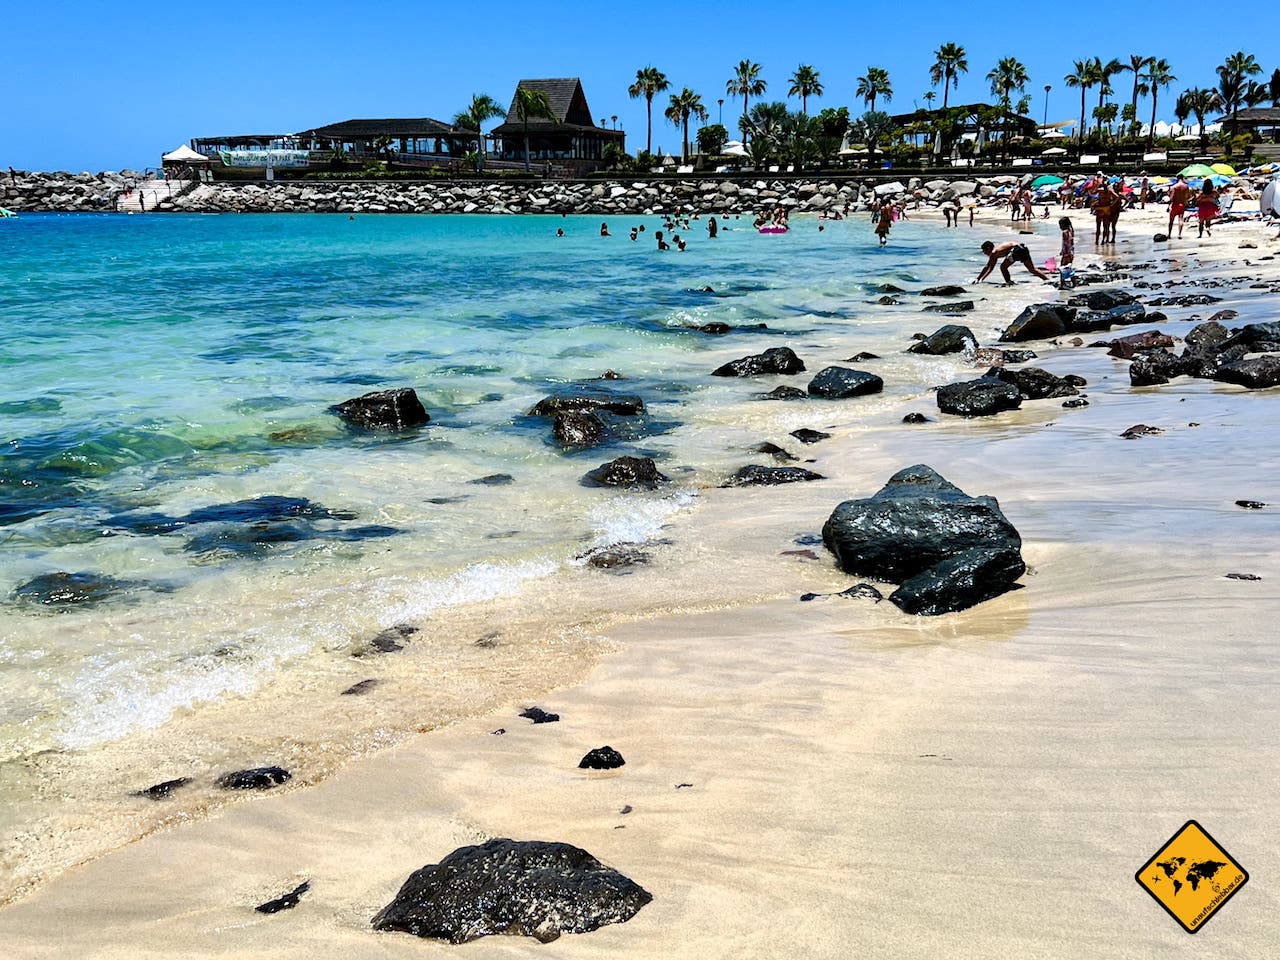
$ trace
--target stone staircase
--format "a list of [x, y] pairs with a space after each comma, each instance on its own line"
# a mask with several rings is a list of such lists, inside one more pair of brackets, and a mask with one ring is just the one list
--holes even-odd
[[116, 211], [130, 213], [155, 211], [161, 201], [177, 197], [190, 190], [193, 184], [189, 181], [149, 179], [142, 181], [130, 191], [116, 197]]

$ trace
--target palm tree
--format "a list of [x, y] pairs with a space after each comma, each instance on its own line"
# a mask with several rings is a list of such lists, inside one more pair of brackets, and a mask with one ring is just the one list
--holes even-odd
[[556, 117], [544, 92], [518, 87], [515, 97], [516, 116], [523, 123], [524, 163], [526, 173], [530, 170], [530, 148], [528, 132], [529, 119], [539, 119], [555, 121]]
[[1166, 59], [1148, 58], [1145, 72], [1142, 77], [1144, 83], [1149, 89], [1152, 98], [1151, 119], [1148, 138], [1148, 150], [1154, 144], [1154, 128], [1156, 121], [1157, 106], [1160, 87], [1168, 87], [1177, 77], [1171, 73], [1170, 65]]
[[791, 86], [788, 92], [788, 96], [799, 96], [802, 100], [802, 113], [807, 116], [807, 99], [809, 95], [822, 96], [824, 90], [819, 78], [819, 72], [809, 65], [800, 65], [791, 77]]
[[874, 66], [868, 66], [866, 75], [858, 78], [855, 95], [867, 103], [869, 112], [876, 112], [875, 106], [877, 97], [882, 97], [886, 103], [891, 102], [893, 93], [888, 71], [882, 68]]
[[940, 82], [943, 87], [943, 110], [947, 109], [949, 91], [950, 87], [958, 87], [959, 73], [969, 72], [965, 49], [957, 44], [948, 42], [940, 46], [934, 55], [936, 59], [930, 70], [932, 85], [937, 86]]
[[651, 66], [636, 71], [636, 81], [627, 89], [632, 100], [642, 96], [646, 99], [647, 117], [647, 129], [646, 152], [651, 154], [652, 112], [652, 100], [655, 95], [668, 89], [670, 85], [666, 75]]
[[374, 140], [373, 145], [375, 153], [381, 154], [385, 162], [390, 162], [393, 152], [392, 148], [395, 142], [393, 138], [387, 134], [382, 134]]
[[458, 113], [454, 119], [455, 126], [475, 131], [478, 149], [478, 170], [483, 170], [486, 152], [482, 126], [485, 121], [506, 115], [505, 111], [491, 96], [473, 94], [470, 104], [467, 109]]
[[1274, 70], [1268, 83], [1268, 96], [1273, 107], [1280, 107], [1280, 67]]
[[1080, 123], [1077, 129], [1077, 136], [1081, 144], [1083, 143], [1085, 128], [1086, 106], [1086, 92], [1092, 84], [1090, 68], [1091, 61], [1087, 59], [1074, 61], [1074, 72], [1065, 76], [1064, 80], [1068, 87], [1079, 87], [1081, 94], [1081, 104]]
[[1120, 64], [1120, 71], [1131, 71], [1133, 75], [1133, 87], [1131, 103], [1131, 112], [1135, 126], [1137, 126], [1137, 105], [1140, 93], [1140, 86], [1142, 82], [1142, 72], [1155, 60], [1154, 56], [1130, 55], [1129, 62]]
[[[1002, 109], [1005, 115], [1006, 125], [1010, 108], [1010, 95], [1015, 90], [1023, 92], [1029, 80], [1029, 76], [1024, 65], [1014, 57], [1006, 57], [1000, 59], [995, 67], [987, 76], [992, 94], [1000, 97]], [[1004, 134], [1007, 136], [1007, 126]]]
[[750, 96], [760, 96], [765, 93], [767, 86], [766, 82], [758, 77], [762, 68], [760, 64], [744, 59], [738, 64], [734, 75], [726, 84], [726, 94], [736, 96], [740, 94], [743, 98], [743, 108], [742, 119], [746, 121], [748, 110], [748, 100]]
[[1207, 114], [1221, 108], [1222, 102], [1219, 91], [1208, 88], [1191, 88], [1183, 93], [1187, 109], [1196, 116], [1199, 132], [1201, 149], [1203, 150], [1206, 142], [1205, 121]]
[[704, 121], [708, 118], [708, 113], [702, 103], [700, 96], [686, 87], [678, 94], [671, 95], [669, 106], [663, 113], [673, 125], [683, 128], [682, 152], [682, 162], [687, 162], [689, 141], [688, 132], [688, 125], [690, 116], [696, 116], [699, 120]]
[[1229, 56], [1224, 63], [1216, 68], [1219, 78], [1219, 92], [1224, 110], [1231, 113], [1232, 134], [1237, 132], [1237, 114], [1247, 91], [1247, 82], [1250, 77], [1260, 74], [1262, 69], [1253, 56], [1240, 51]]
[[1113, 59], [1104, 64], [1099, 58], [1095, 57], [1090, 62], [1090, 69], [1092, 84], [1099, 86], [1099, 93], [1098, 112], [1094, 115], [1099, 117], [1097, 130], [1101, 133], [1102, 120], [1100, 115], [1106, 102], [1106, 98], [1114, 91], [1110, 80], [1124, 68], [1119, 60]]

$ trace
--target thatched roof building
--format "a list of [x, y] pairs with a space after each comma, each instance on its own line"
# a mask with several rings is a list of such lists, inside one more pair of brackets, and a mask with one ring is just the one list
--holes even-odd
[[[550, 164], [578, 173], [597, 168], [603, 164], [603, 151], [606, 144], [613, 143], [625, 150], [625, 132], [596, 126], [579, 78], [521, 80], [515, 88], [541, 92], [546, 96], [555, 119], [530, 118], [528, 124], [530, 162], [541, 164]], [[524, 160], [525, 125], [518, 116], [516, 97], [514, 93], [505, 121], [491, 132], [491, 136], [502, 141], [497, 154], [504, 160]]]

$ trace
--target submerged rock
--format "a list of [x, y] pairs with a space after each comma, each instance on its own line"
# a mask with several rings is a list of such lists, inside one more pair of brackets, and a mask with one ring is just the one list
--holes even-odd
[[837, 506], [823, 527], [823, 541], [846, 573], [901, 584], [905, 589], [889, 599], [908, 612], [929, 615], [960, 610], [1007, 591], [1019, 575], [1021, 538], [992, 497], [970, 497], [926, 465], [917, 465], [897, 472], [879, 492], [867, 499], [846, 501]]
[[605, 439], [606, 429], [604, 421], [594, 413], [586, 410], [557, 412], [554, 416], [553, 427], [553, 436], [556, 442], [564, 447], [589, 447], [597, 445]]
[[579, 769], [615, 769], [625, 765], [625, 761], [620, 753], [608, 745], [593, 749], [586, 754], [580, 761], [578, 765]]
[[820, 431], [807, 428], [800, 428], [794, 431], [789, 434], [804, 444], [812, 444], [831, 437], [831, 434]]
[[659, 483], [668, 482], [670, 478], [658, 471], [653, 460], [647, 457], [622, 456], [602, 465], [584, 475], [581, 482], [587, 486], [614, 486], [632, 488], [655, 489]]
[[771, 442], [763, 442], [755, 447], [754, 451], [760, 453], [769, 455], [779, 462], [787, 462], [800, 459], [785, 449]]
[[53, 607], [87, 606], [99, 603], [144, 585], [137, 581], [120, 580], [98, 573], [57, 571], [34, 577], [15, 588], [12, 595], [16, 600]]
[[347, 423], [366, 429], [400, 430], [426, 424], [431, 419], [413, 388], [400, 388], [391, 390], [373, 392], [339, 403], [329, 409]]
[[297, 906], [302, 895], [310, 889], [310, 880], [302, 883], [292, 890], [279, 897], [256, 906], [254, 911], [265, 914], [273, 914], [284, 910], [291, 909]]
[[916, 342], [907, 348], [908, 352], [933, 355], [940, 355], [977, 349], [977, 339], [968, 326], [949, 324], [940, 328], [922, 340]]
[[923, 297], [958, 296], [968, 292], [965, 288], [955, 285], [942, 285], [924, 289], [920, 291], [919, 295]]
[[825, 479], [821, 474], [800, 467], [770, 467], [754, 465], [748, 465], [737, 470], [721, 487], [729, 487], [776, 485]]
[[944, 385], [938, 388], [936, 400], [940, 410], [945, 413], [966, 417], [988, 416], [1020, 407], [1022, 400], [1018, 388], [994, 376], [985, 376], [975, 380]]
[[135, 792], [133, 796], [144, 797], [156, 801], [167, 799], [173, 791], [192, 783], [192, 777], [181, 777], [159, 783]]
[[474, 485], [501, 486], [514, 484], [514, 477], [509, 474], [503, 473], [497, 473], [473, 479], [467, 482]]
[[561, 843], [496, 839], [482, 845], [461, 847], [437, 864], [427, 865], [411, 874], [395, 898], [370, 921], [376, 930], [397, 930], [459, 944], [494, 934], [530, 936], [547, 943], [566, 933], [587, 933], [607, 924], [626, 922], [653, 898], [651, 894], [625, 876], [601, 863], [583, 849]]
[[766, 393], [760, 398], [768, 400], [800, 400], [807, 399], [809, 395], [806, 391], [798, 388], [787, 385], [781, 385]]
[[560, 721], [560, 715], [555, 713], [549, 713], [536, 706], [532, 706], [522, 711], [519, 716], [523, 718], [529, 719], [535, 724], [553, 723]]
[[731, 377], [741, 377], [771, 374], [793, 374], [805, 371], [805, 365], [791, 349], [786, 347], [775, 347], [767, 350], [760, 354], [745, 357], [726, 363], [712, 372], [712, 376]]
[[840, 399], [882, 392], [884, 385], [883, 379], [875, 374], [843, 367], [831, 366], [819, 372], [808, 385], [808, 392], [812, 395], [832, 399]]
[[222, 775], [216, 781], [218, 787], [228, 790], [266, 790], [287, 782], [292, 776], [288, 771], [278, 766], [270, 766], [236, 771]]
[[587, 565], [593, 568], [610, 571], [630, 572], [629, 568], [649, 563], [653, 556], [641, 544], [627, 542], [594, 549], [578, 558], [586, 560]]
[[645, 403], [639, 396], [615, 394], [602, 390], [583, 390], [578, 392], [551, 395], [540, 400], [529, 412], [529, 416], [548, 416], [553, 417], [559, 413], [601, 410], [620, 416], [635, 416], [645, 412]]
[[917, 424], [929, 422], [928, 418], [924, 414], [917, 412], [910, 412], [902, 417], [902, 422], [906, 424]]
[[355, 696], [365, 695], [381, 683], [377, 678], [370, 678], [358, 682], [341, 691], [340, 695]]

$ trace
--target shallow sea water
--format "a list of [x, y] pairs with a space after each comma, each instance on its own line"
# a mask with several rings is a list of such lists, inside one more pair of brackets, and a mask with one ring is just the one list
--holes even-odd
[[[586, 568], [581, 555], [596, 546], [664, 540], [699, 508], [700, 495], [745, 462], [772, 463], [751, 448], [765, 438], [810, 454], [785, 434], [792, 429], [877, 419], [951, 375], [955, 360], [887, 355], [876, 369], [890, 384], [884, 395], [847, 402], [761, 402], [758, 395], [783, 381], [803, 388], [810, 376], [735, 381], [707, 375], [723, 361], [778, 345], [839, 360], [947, 322], [922, 312], [916, 291], [975, 255], [976, 234], [905, 222], [882, 251], [862, 218], [825, 225], [803, 218], [788, 236], [758, 236], [745, 220], [728, 220], [715, 242], [693, 221], [684, 254], [653, 249], [659, 218], [616, 218], [602, 239], [597, 218], [333, 216], [48, 216], [25, 216], [0, 230], [1, 421], [7, 446], [0, 467], [0, 759], [0, 873], [29, 861], [32, 847], [102, 814], [100, 797], [227, 764], [294, 761], [304, 779], [321, 777], [344, 757], [578, 676], [600, 652], [589, 624], [778, 595], [790, 585], [764, 582], [746, 561], [724, 579], [705, 578], [707, 556], [732, 556], [732, 542], [676, 540], [661, 564], [628, 577]], [[549, 421], [526, 416], [538, 398], [609, 370], [626, 379], [590, 385], [643, 396], [649, 411], [608, 447], [566, 454], [551, 442]], [[433, 419], [424, 429], [394, 435], [351, 432], [326, 408], [371, 390], [414, 386]], [[124, 587], [100, 604], [52, 607], [21, 598], [19, 586], [56, 571], [114, 577]], [[580, 487], [582, 473], [621, 453], [652, 455], [674, 482], [653, 494]], [[321, 515], [283, 518], [221, 514], [210, 509], [266, 496], [305, 499]], [[399, 655], [367, 656], [369, 638], [400, 623], [419, 627]], [[361, 676], [387, 682], [379, 698], [333, 696]], [[689, 328], [713, 321], [768, 327], [713, 337]], [[902, 307], [875, 304], [886, 282], [904, 288]], [[268, 544], [239, 538], [251, 522], [266, 523]], [[626, 231], [642, 222], [647, 229], [634, 244]], [[476, 483], [501, 473], [510, 483]]]

